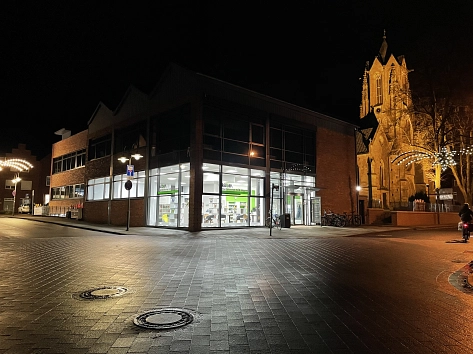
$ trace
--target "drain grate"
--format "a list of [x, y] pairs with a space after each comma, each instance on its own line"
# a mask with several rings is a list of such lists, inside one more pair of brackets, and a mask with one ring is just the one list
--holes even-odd
[[143, 328], [152, 329], [163, 330], [177, 328], [192, 323], [194, 318], [193, 314], [189, 311], [184, 309], [174, 308], [167, 308], [161, 309], [152, 310], [138, 316], [134, 320], [134, 324]]
[[113, 298], [121, 296], [129, 290], [127, 288], [115, 286], [102, 286], [104, 287], [99, 287], [88, 290], [75, 295], [74, 297], [80, 299], [90, 300], [101, 299], [106, 299]]

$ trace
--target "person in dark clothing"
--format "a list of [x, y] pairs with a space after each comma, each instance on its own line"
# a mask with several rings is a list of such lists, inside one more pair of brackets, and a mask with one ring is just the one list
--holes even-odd
[[471, 222], [473, 218], [473, 211], [469, 208], [469, 204], [467, 203], [465, 203], [461, 209], [460, 208], [459, 215], [460, 217], [462, 222]]

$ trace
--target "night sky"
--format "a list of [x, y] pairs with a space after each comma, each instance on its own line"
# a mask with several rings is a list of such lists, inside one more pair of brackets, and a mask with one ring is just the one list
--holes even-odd
[[113, 111], [130, 84], [149, 94], [163, 71], [170, 62], [207, 75], [344, 120], [353, 122], [358, 119], [363, 69], [366, 61], [372, 62], [380, 47], [384, 29], [390, 50], [397, 56], [405, 54], [408, 68], [415, 70], [410, 75], [411, 79], [427, 65], [446, 66], [460, 74], [458, 84], [471, 91], [473, 84], [473, 2], [469, 0], [451, 2], [413, 1], [294, 1], [275, 6], [273, 2], [180, 1], [164, 2], [157, 1], [151, 6], [106, 4], [102, 1], [71, 2], [67, 1], [27, 2], [9, 1], [2, 5], [1, 23], [2, 29], [2, 102], [4, 106], [0, 144], [0, 157], [22, 142], [40, 158], [51, 152], [51, 144], [61, 139], [53, 133], [62, 128], [70, 129], [74, 134], [87, 128], [87, 122], [101, 100]]

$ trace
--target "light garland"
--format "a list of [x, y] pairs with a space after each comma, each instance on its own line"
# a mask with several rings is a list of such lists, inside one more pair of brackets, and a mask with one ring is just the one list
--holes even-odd
[[34, 167], [33, 166], [33, 165], [27, 161], [22, 159], [6, 159], [2, 161], [0, 161], [0, 170], [4, 167], [8, 167], [13, 168], [21, 172], [21, 171], [28, 170]]
[[[391, 162], [394, 163], [397, 161], [397, 165], [405, 164], [405, 167], [408, 167], [412, 164], [427, 159], [432, 160], [432, 166], [440, 165], [442, 170], [445, 171], [448, 167], [453, 166], [457, 164], [454, 159], [454, 156], [458, 153], [455, 151], [448, 151], [446, 147], [442, 147], [439, 153], [435, 153], [430, 151], [412, 150], [400, 154]], [[469, 148], [471, 152], [472, 154], [473, 149]]]
[[434, 160], [433, 166], [440, 165], [443, 172], [444, 171], [450, 166], [453, 166], [457, 164], [452, 157], [456, 155], [456, 151], [448, 151], [446, 147], [442, 147], [440, 152], [434, 154], [436, 158], [435, 162]]
[[473, 145], [470, 146], [465, 148], [462, 148], [459, 152], [460, 154], [469, 155], [473, 155]]

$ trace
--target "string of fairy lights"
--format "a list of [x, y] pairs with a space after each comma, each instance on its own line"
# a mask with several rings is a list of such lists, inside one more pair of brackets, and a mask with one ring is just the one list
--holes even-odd
[[391, 163], [395, 163], [397, 160], [397, 165], [405, 164], [405, 167], [409, 167], [411, 164], [419, 162], [426, 159], [432, 160], [432, 166], [434, 167], [440, 165], [442, 171], [445, 171], [448, 167], [456, 165], [457, 163], [454, 158], [457, 155], [473, 155], [473, 145], [468, 147], [463, 148], [459, 151], [449, 150], [445, 147], [441, 147], [440, 152], [432, 152], [428, 150], [423, 150], [415, 149], [404, 152], [398, 155]]
[[4, 167], [7, 168], [7, 167], [15, 169], [21, 172], [33, 168], [33, 165], [27, 161], [22, 159], [6, 159], [4, 160], [0, 160], [0, 169], [1, 171]]

